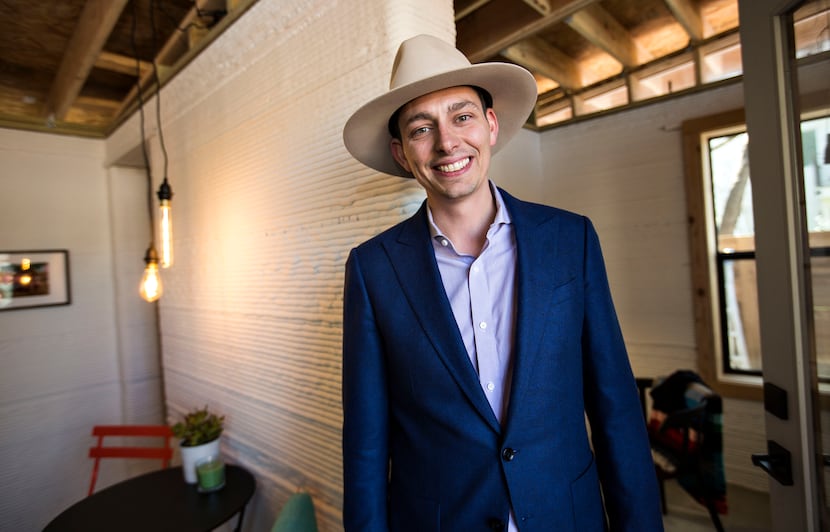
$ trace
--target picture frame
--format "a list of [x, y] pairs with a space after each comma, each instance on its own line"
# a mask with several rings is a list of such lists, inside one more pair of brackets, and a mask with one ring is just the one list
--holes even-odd
[[67, 305], [71, 303], [69, 275], [69, 259], [68, 250], [51, 250], [0, 251], [0, 311]]

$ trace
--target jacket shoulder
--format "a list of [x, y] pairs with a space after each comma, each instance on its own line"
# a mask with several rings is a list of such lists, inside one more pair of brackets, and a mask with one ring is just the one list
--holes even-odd
[[513, 218], [519, 217], [521, 221], [525, 221], [532, 224], [540, 224], [555, 220], [559, 223], [574, 225], [581, 225], [590, 224], [590, 220], [586, 216], [564, 209], [552, 206], [519, 199], [499, 188], [501, 195], [510, 214]]

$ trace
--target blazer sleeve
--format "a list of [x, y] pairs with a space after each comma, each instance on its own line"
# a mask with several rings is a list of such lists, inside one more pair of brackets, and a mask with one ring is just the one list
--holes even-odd
[[343, 417], [343, 470], [344, 480], [343, 523], [345, 532], [388, 532], [387, 512], [388, 446], [388, 398], [382, 345], [367, 287], [367, 281], [361, 269], [358, 251], [352, 250], [346, 264], [344, 290], [342, 385]]
[[662, 517], [659, 505], [659, 494], [654, 467], [638, 394], [611, 295], [598, 237], [590, 221], [586, 219], [585, 268], [585, 314], [583, 326], [583, 369], [585, 406], [588, 417], [611, 531], [663, 531]]

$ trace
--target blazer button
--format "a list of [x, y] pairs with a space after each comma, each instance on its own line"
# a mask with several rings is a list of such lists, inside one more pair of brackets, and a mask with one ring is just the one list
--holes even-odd
[[494, 518], [490, 518], [488, 522], [489, 529], [495, 532], [503, 532], [506, 530], [506, 526], [505, 522], [500, 519]]
[[502, 454], [502, 456], [503, 460], [509, 462], [513, 460], [517, 452], [513, 449], [508, 447], [508, 448], [503, 449]]

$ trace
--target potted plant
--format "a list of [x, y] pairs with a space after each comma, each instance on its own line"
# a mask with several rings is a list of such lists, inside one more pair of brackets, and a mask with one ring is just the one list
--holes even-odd
[[224, 416], [220, 416], [210, 411], [206, 405], [204, 408], [192, 410], [184, 416], [183, 420], [174, 424], [171, 428], [175, 437], [179, 439], [185, 482], [193, 484], [197, 482], [195, 464], [203, 458], [220, 455], [219, 439], [224, 427]]

